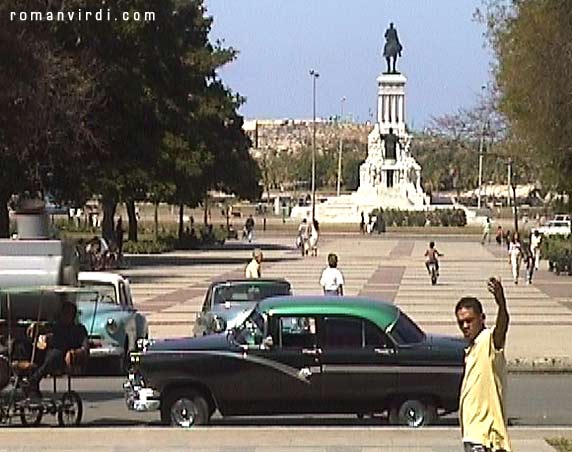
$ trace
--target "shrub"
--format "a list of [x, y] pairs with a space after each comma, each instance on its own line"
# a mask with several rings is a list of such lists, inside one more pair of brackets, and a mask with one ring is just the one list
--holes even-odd
[[384, 210], [381, 208], [377, 208], [370, 213], [380, 218], [380, 213], [387, 226], [415, 226], [419, 227], [427, 225], [436, 226], [450, 226], [459, 227], [466, 226], [467, 222], [465, 212], [461, 209], [446, 209], [430, 211], [411, 211], [395, 209], [390, 209]]
[[140, 240], [136, 242], [130, 241], [124, 242], [123, 247], [123, 253], [134, 254], [157, 254], [165, 252], [171, 251], [175, 248], [173, 242], [169, 237], [164, 237], [157, 240]]

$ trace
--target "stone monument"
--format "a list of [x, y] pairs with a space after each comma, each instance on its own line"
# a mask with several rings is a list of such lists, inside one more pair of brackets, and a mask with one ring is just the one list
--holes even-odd
[[[368, 154], [359, 171], [360, 181], [358, 190], [350, 195], [331, 197], [325, 202], [316, 205], [316, 218], [321, 222], [359, 223], [362, 211], [367, 216], [374, 208], [412, 210], [424, 210], [429, 203], [429, 198], [424, 193], [420, 184], [421, 174], [421, 167], [411, 155], [410, 151], [411, 137], [406, 128], [406, 77], [396, 71], [395, 60], [403, 48], [399, 42], [396, 31], [392, 23], [386, 33], [386, 42], [383, 54], [387, 61], [388, 71], [379, 75], [377, 79], [378, 90], [376, 123], [368, 136]], [[309, 214], [301, 208], [294, 208], [291, 216], [300, 218]], [[394, 58], [390, 69], [390, 57]]]

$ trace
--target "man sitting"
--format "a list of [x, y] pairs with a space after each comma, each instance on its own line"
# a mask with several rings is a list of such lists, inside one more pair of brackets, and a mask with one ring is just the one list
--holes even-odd
[[30, 385], [30, 396], [37, 397], [41, 397], [39, 389], [39, 384], [42, 378], [47, 375], [65, 367], [71, 368], [78, 367], [84, 367], [89, 356], [89, 344], [87, 330], [83, 325], [76, 323], [77, 308], [75, 304], [68, 302], [64, 302], [60, 313], [60, 317], [49, 333], [45, 335], [46, 343], [47, 347], [43, 363], [29, 376], [28, 381]]

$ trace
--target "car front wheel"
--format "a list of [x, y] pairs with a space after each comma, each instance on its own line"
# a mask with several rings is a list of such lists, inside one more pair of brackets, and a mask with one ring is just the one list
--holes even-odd
[[187, 389], [173, 391], [165, 397], [161, 405], [161, 419], [164, 424], [174, 426], [185, 428], [190, 428], [194, 426], [207, 424], [209, 419], [209, 409], [208, 404], [204, 397], [196, 391]]
[[390, 424], [397, 425], [407, 426], [416, 428], [432, 424], [436, 419], [437, 415], [435, 405], [430, 402], [414, 399], [408, 399], [395, 404], [394, 404], [390, 410], [389, 417]]

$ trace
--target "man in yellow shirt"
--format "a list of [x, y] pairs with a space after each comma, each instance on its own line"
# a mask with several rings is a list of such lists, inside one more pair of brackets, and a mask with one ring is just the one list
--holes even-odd
[[512, 451], [507, 431], [507, 420], [505, 406], [506, 366], [504, 349], [509, 320], [502, 283], [493, 277], [488, 280], [488, 290], [493, 294], [498, 310], [495, 326], [491, 329], [485, 328], [485, 316], [480, 301], [473, 297], [464, 297], [456, 305], [455, 312], [458, 324], [469, 344], [465, 352], [465, 371], [460, 394], [459, 415], [465, 452], [489, 452]]

